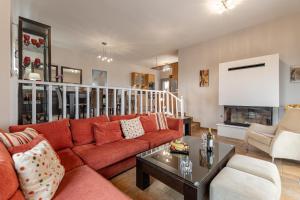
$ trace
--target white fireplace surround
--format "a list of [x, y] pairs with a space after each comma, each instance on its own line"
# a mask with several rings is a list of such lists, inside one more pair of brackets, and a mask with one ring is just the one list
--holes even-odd
[[[261, 106], [266, 107], [273, 107], [273, 124], [276, 124], [278, 120], [278, 109], [276, 109], [279, 105], [279, 54], [275, 54], [229, 62], [219, 64], [219, 105], [224, 106], [224, 105], [233, 106], [253, 106], [257, 107]], [[218, 130], [218, 135], [240, 139], [244, 139], [245, 135], [245, 127], [242, 127], [230, 125], [226, 125], [222, 123], [217, 124]]]
[[[270, 55], [246, 59], [223, 63], [219, 63], [219, 105], [246, 106], [254, 106], [275, 107], [279, 107], [279, 54]], [[250, 67], [248, 66], [254, 66], [259, 64], [262, 66]]]

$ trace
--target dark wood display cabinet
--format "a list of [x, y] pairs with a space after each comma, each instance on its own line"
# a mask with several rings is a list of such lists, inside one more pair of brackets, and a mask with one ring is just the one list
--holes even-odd
[[[40, 23], [32, 20], [21, 17], [19, 17], [18, 32], [18, 49], [17, 53], [19, 73], [19, 80], [32, 80], [37, 81], [36, 92], [36, 123], [44, 122], [48, 120], [47, 117], [47, 88], [44, 86], [39, 86], [38, 83], [40, 81], [44, 81], [46, 82], [56, 80], [55, 77], [50, 77], [54, 75], [51, 65], [51, 27], [45, 24]], [[23, 83], [19, 83], [19, 102], [18, 106], [19, 116], [18, 124], [26, 124], [31, 123], [32, 115], [32, 89], [30, 85]]]

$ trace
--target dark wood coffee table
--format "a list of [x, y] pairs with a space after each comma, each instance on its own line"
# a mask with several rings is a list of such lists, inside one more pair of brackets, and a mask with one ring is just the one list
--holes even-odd
[[213, 178], [218, 174], [221, 169], [225, 167], [228, 161], [235, 153], [235, 147], [232, 145], [220, 143], [216, 142], [214, 146], [213, 155], [209, 162], [207, 157], [211, 157], [203, 147], [200, 137], [186, 136], [180, 139], [189, 144], [190, 150], [189, 158], [192, 163], [192, 173], [187, 173], [183, 172], [180, 166], [182, 160], [186, 159], [186, 155], [176, 154], [169, 153], [169, 144], [166, 144], [137, 155], [136, 160], [136, 186], [143, 190], [147, 188], [150, 184], [150, 175], [164, 183], [170, 187], [183, 194], [185, 200], [198, 200], [207, 198], [209, 191], [209, 185]]

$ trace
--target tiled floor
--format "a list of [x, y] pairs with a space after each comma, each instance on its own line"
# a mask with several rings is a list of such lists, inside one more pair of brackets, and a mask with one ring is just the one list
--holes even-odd
[[[132, 198], [138, 200], [182, 200], [183, 196], [179, 193], [175, 191], [159, 181], [152, 178], [152, 183], [150, 187], [143, 191], [135, 186], [135, 168], [134, 168], [112, 179], [112, 183], [122, 191]], [[300, 162], [291, 161], [278, 159], [274, 161], [280, 171], [282, 184], [282, 200], [300, 200]], [[217, 137], [217, 140], [221, 142], [233, 144], [236, 146], [236, 151], [237, 153], [246, 155], [266, 160], [271, 161], [271, 159], [268, 155], [261, 151], [252, 147], [250, 147], [248, 152], [247, 152], [245, 143], [243, 141], [221, 137]], [[192, 136], [199, 136], [206, 130], [202, 129], [201, 130], [193, 132]]]

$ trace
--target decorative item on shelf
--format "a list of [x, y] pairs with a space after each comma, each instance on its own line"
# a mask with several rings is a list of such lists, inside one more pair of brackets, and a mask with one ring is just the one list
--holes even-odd
[[172, 141], [170, 144], [170, 152], [173, 153], [183, 154], [188, 155], [189, 153], [189, 148], [188, 144], [185, 143], [185, 142], [178, 140], [174, 140], [176, 141]]
[[38, 41], [35, 46], [38, 48], [42, 47], [41, 46], [41, 45]]
[[40, 74], [31, 72], [30, 74], [29, 72], [28, 78], [29, 80], [36, 81], [41, 81], [41, 77]]
[[40, 67], [41, 63], [41, 60], [39, 58], [35, 58], [34, 63], [33, 63], [35, 68], [36, 68]]
[[211, 151], [213, 151], [214, 143], [213, 135], [210, 127], [209, 130], [209, 131], [207, 135], [207, 151], [213, 152]]
[[100, 54], [96, 57], [99, 59], [104, 62], [105, 62], [105, 61], [109, 63], [113, 61], [111, 50], [112, 49], [107, 49], [107, 45], [109, 45], [105, 42], [103, 42], [101, 43], [102, 47], [102, 53], [100, 48], [99, 53]]
[[28, 67], [31, 63], [31, 58], [29, 56], [25, 56], [23, 60], [23, 65], [24, 67]]
[[37, 43], [37, 39], [32, 38], [31, 40], [31, 44], [34, 45], [38, 44]]
[[30, 35], [27, 34], [23, 34], [24, 41], [24, 45], [28, 46], [30, 43]]
[[40, 45], [44, 45], [45, 44], [45, 40], [43, 38], [39, 38], [38, 40]]

